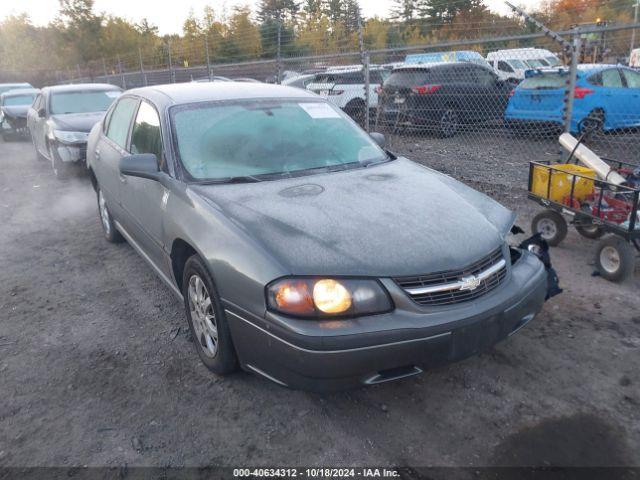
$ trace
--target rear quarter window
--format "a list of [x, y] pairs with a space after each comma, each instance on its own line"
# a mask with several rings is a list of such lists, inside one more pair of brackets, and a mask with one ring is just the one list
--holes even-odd
[[558, 89], [566, 87], [566, 76], [554, 73], [552, 74], [542, 74], [527, 78], [521, 82], [519, 87], [522, 89]]

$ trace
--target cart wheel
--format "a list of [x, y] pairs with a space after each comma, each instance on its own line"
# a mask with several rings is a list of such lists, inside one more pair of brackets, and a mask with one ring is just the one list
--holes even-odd
[[602, 239], [598, 244], [596, 252], [595, 262], [598, 270], [601, 276], [608, 280], [616, 282], [623, 281], [633, 274], [635, 266], [635, 253], [630, 243], [623, 238], [613, 234], [609, 234]]
[[535, 216], [532, 222], [531, 229], [534, 234], [540, 233], [543, 239], [551, 246], [558, 246], [567, 235], [567, 223], [560, 213], [552, 210], [544, 210]]
[[604, 232], [600, 226], [595, 224], [589, 224], [585, 222], [585, 223], [581, 225], [576, 223], [575, 227], [578, 233], [584, 237], [590, 239], [597, 239], [603, 236]]

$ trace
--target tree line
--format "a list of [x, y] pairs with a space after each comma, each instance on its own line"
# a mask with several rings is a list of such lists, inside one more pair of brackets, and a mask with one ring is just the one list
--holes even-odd
[[[121, 17], [96, 11], [93, 0], [59, 0], [59, 11], [55, 19], [46, 26], [35, 26], [27, 13], [9, 16], [0, 22], [0, 77], [8, 78], [27, 77], [36, 81], [55, 81], [57, 77], [80, 76], [83, 72], [111, 74], [134, 68], [150, 69], [167, 66], [169, 61], [178, 66], [203, 65], [208, 60], [214, 64], [273, 58], [279, 52], [286, 57], [338, 52], [358, 51], [361, 41], [366, 49], [377, 49], [523, 33], [535, 30], [516, 16], [500, 15], [488, 9], [483, 0], [391, 0], [389, 18], [362, 18], [359, 0], [261, 0], [253, 11], [249, 6], [240, 6], [227, 10], [208, 6], [198, 12], [191, 11], [183, 23], [181, 34], [161, 35], [151, 20], [145, 18], [136, 23]], [[555, 29], [564, 29], [575, 23], [604, 18], [613, 23], [632, 22], [634, 0], [547, 0], [530, 13]]]

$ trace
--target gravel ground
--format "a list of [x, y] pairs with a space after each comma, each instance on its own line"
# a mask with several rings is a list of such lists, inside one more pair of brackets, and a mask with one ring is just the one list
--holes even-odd
[[[552, 253], [565, 293], [547, 303], [539, 317], [520, 333], [485, 354], [404, 381], [343, 393], [323, 395], [287, 390], [244, 372], [220, 379], [201, 366], [188, 334], [182, 306], [127, 244], [112, 245], [103, 241], [93, 194], [87, 179], [81, 177], [62, 183], [55, 180], [48, 165], [37, 161], [29, 143], [0, 144], [0, 371], [0, 466], [70, 466], [345, 465], [488, 466], [493, 465], [640, 465], [640, 298], [640, 274], [620, 286], [591, 275], [593, 245], [571, 230], [566, 241]], [[537, 207], [525, 199], [526, 157], [513, 154], [514, 141], [463, 135], [454, 139], [400, 138], [394, 144], [405, 152], [482, 190], [516, 210], [524, 227]], [[535, 155], [555, 153], [551, 142], [518, 147]]]

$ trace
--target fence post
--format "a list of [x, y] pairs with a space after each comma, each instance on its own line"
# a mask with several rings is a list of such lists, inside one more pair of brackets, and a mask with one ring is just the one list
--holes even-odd
[[82, 79], [82, 76], [80, 66], [79, 64], [76, 64], [76, 69], [78, 81]]
[[143, 77], [144, 85], [147, 86], [148, 84], [146, 72], [145, 73], [142, 55], [141, 48], [138, 46], [139, 61], [140, 65], [140, 70]]
[[105, 58], [103, 56], [102, 61], [102, 65], [105, 78], [106, 77], [108, 76], [108, 72], [107, 71]]
[[212, 76], [210, 59], [209, 46], [208, 39], [209, 38], [205, 37], [205, 50], [206, 58], [207, 70], [207, 74], [209, 81], [212, 81]]
[[[636, 29], [634, 28], [631, 33], [631, 41], [630, 48], [629, 61], [631, 61], [631, 55], [634, 49], [635, 45], [635, 37]], [[634, 7], [634, 24], [638, 24], [638, 19], [640, 4], [640, 0], [636, 0], [636, 3]]]
[[124, 73], [122, 66], [122, 63], [119, 55], [117, 55], [117, 59], [119, 72], [121, 77], [121, 82], [122, 88], [126, 90], [126, 81]]
[[175, 77], [173, 69], [172, 55], [171, 50], [171, 41], [168, 41], [167, 45], [168, 51], [169, 68], [170, 72], [170, 79], [171, 83], [175, 83]]
[[357, 23], [358, 31], [358, 39], [361, 61], [363, 68], [363, 73], [365, 82], [364, 91], [365, 106], [364, 117], [364, 127], [367, 132], [370, 132], [370, 107], [371, 103], [370, 94], [371, 87], [370, 80], [370, 57], [368, 53], [365, 49], [362, 21], [359, 11], [357, 17], [358, 25]]
[[278, 11], [277, 20], [277, 47], [276, 58], [277, 66], [276, 64], [277, 70], [277, 76], [276, 80], [277, 84], [281, 84], [282, 80], [282, 68], [281, 47], [282, 25], [281, 15], [280, 17], [280, 11]]
[[569, 78], [567, 82], [567, 89], [565, 95], [564, 122], [564, 132], [571, 133], [571, 122], [573, 114], [574, 98], [574, 92], [576, 84], [577, 74], [577, 68], [581, 51], [581, 43], [580, 32], [578, 28], [574, 28], [572, 35], [571, 64], [570, 65]]

